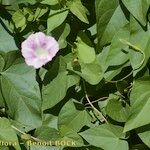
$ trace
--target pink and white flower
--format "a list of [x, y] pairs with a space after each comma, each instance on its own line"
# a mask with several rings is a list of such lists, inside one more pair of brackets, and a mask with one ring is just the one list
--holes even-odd
[[51, 36], [47, 36], [43, 33], [41, 32], [37, 32], [39, 33], [32, 34], [23, 42], [21, 46], [21, 50], [22, 54], [25, 59], [25, 63], [26, 61], [27, 65], [32, 66], [37, 69], [41, 67], [53, 59], [54, 55], [55, 57], [56, 55], [59, 50], [59, 45], [57, 41], [52, 37]]

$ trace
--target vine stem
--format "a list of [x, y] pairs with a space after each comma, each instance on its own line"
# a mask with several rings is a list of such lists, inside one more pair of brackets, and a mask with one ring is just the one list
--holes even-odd
[[[108, 99], [108, 97], [104, 97], [100, 98], [91, 102], [92, 104], [97, 102], [102, 101]], [[89, 105], [89, 103], [84, 104], [87, 105]]]
[[96, 108], [94, 106], [91, 102], [87, 94], [85, 94], [85, 96], [88, 102], [92, 108], [98, 115], [102, 117], [104, 121], [108, 124], [108, 122], [101, 112]]
[[[24, 135], [27, 134], [16, 127], [12, 125], [11, 126], [12, 128], [22, 134]], [[31, 139], [33, 139], [35, 141], [41, 141], [41, 140], [30, 135]]]
[[83, 89], [84, 87], [85, 96], [90, 106], [92, 107], [93, 111], [94, 111], [100, 116], [101, 116], [106, 123], [109, 124], [107, 120], [103, 115], [92, 103], [89, 98], [87, 93], [85, 83], [83, 79]]
[[114, 81], [107, 81], [106, 79], [106, 83], [116, 83], [120, 81], [122, 81], [129, 77], [129, 76], [133, 74], [133, 71], [130, 72], [130, 73], [121, 79]]

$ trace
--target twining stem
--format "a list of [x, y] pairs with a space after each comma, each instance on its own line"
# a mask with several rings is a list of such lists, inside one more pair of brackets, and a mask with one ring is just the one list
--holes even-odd
[[94, 106], [91, 102], [87, 94], [85, 94], [85, 96], [88, 102], [92, 108], [98, 115], [102, 117], [104, 121], [108, 124], [108, 122], [101, 112], [95, 107]]
[[101, 112], [93, 105], [89, 98], [87, 93], [85, 83], [83, 79], [83, 89], [84, 87], [85, 96], [90, 106], [92, 107], [93, 111], [95, 111], [98, 115], [98, 116], [102, 117], [104, 121], [108, 124], [108, 122]]
[[[100, 98], [91, 102], [92, 104], [103, 100], [108, 99], [108, 97], [103, 97], [101, 98]], [[89, 105], [89, 103], [84, 104], [87, 105]]]
[[[24, 135], [26, 135], [26, 133], [15, 127], [16, 126], [11, 125], [12, 128], [20, 133]], [[31, 139], [33, 139], [35, 141], [41, 141], [41, 140], [30, 135]]]
[[117, 83], [117, 82], [125, 80], [127, 78], [133, 74], [133, 71], [130, 72], [130, 73], [121, 79], [114, 81], [107, 81], [106, 79], [106, 83]]
[[124, 40], [125, 39], [120, 39], [120, 41], [124, 44], [129, 45], [127, 46], [132, 47], [129, 49], [137, 52], [140, 52], [143, 56], [143, 58], [140, 64], [136, 67], [134, 68], [137, 68], [133, 70], [135, 70], [139, 69], [143, 64], [145, 60], [145, 56], [146, 58], [145, 54], [142, 49], [138, 47], [135, 45], [134, 45], [128, 41]]

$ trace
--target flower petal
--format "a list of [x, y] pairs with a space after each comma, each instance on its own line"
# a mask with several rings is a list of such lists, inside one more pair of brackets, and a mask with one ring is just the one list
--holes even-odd
[[44, 33], [40, 32], [34, 34], [32, 34], [22, 43], [21, 48], [22, 48], [21, 50], [22, 54], [25, 59], [25, 63], [26, 61], [27, 65], [32, 66], [37, 69], [41, 67], [50, 61], [51, 61], [54, 56], [55, 56], [59, 49], [59, 46], [57, 42], [54, 38], [50, 36], [46, 36]]

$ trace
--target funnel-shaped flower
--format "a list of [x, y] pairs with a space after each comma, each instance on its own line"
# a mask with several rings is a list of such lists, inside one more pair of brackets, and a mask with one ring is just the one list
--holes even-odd
[[32, 34], [23, 42], [21, 46], [21, 50], [22, 54], [25, 59], [25, 63], [26, 61], [27, 65], [32, 66], [37, 69], [38, 68], [42, 67], [44, 65], [48, 62], [52, 60], [52, 59], [57, 53], [59, 49], [59, 46], [57, 42], [54, 38], [50, 36], [46, 36], [44, 33], [40, 32], [37, 33], [33, 34]]

